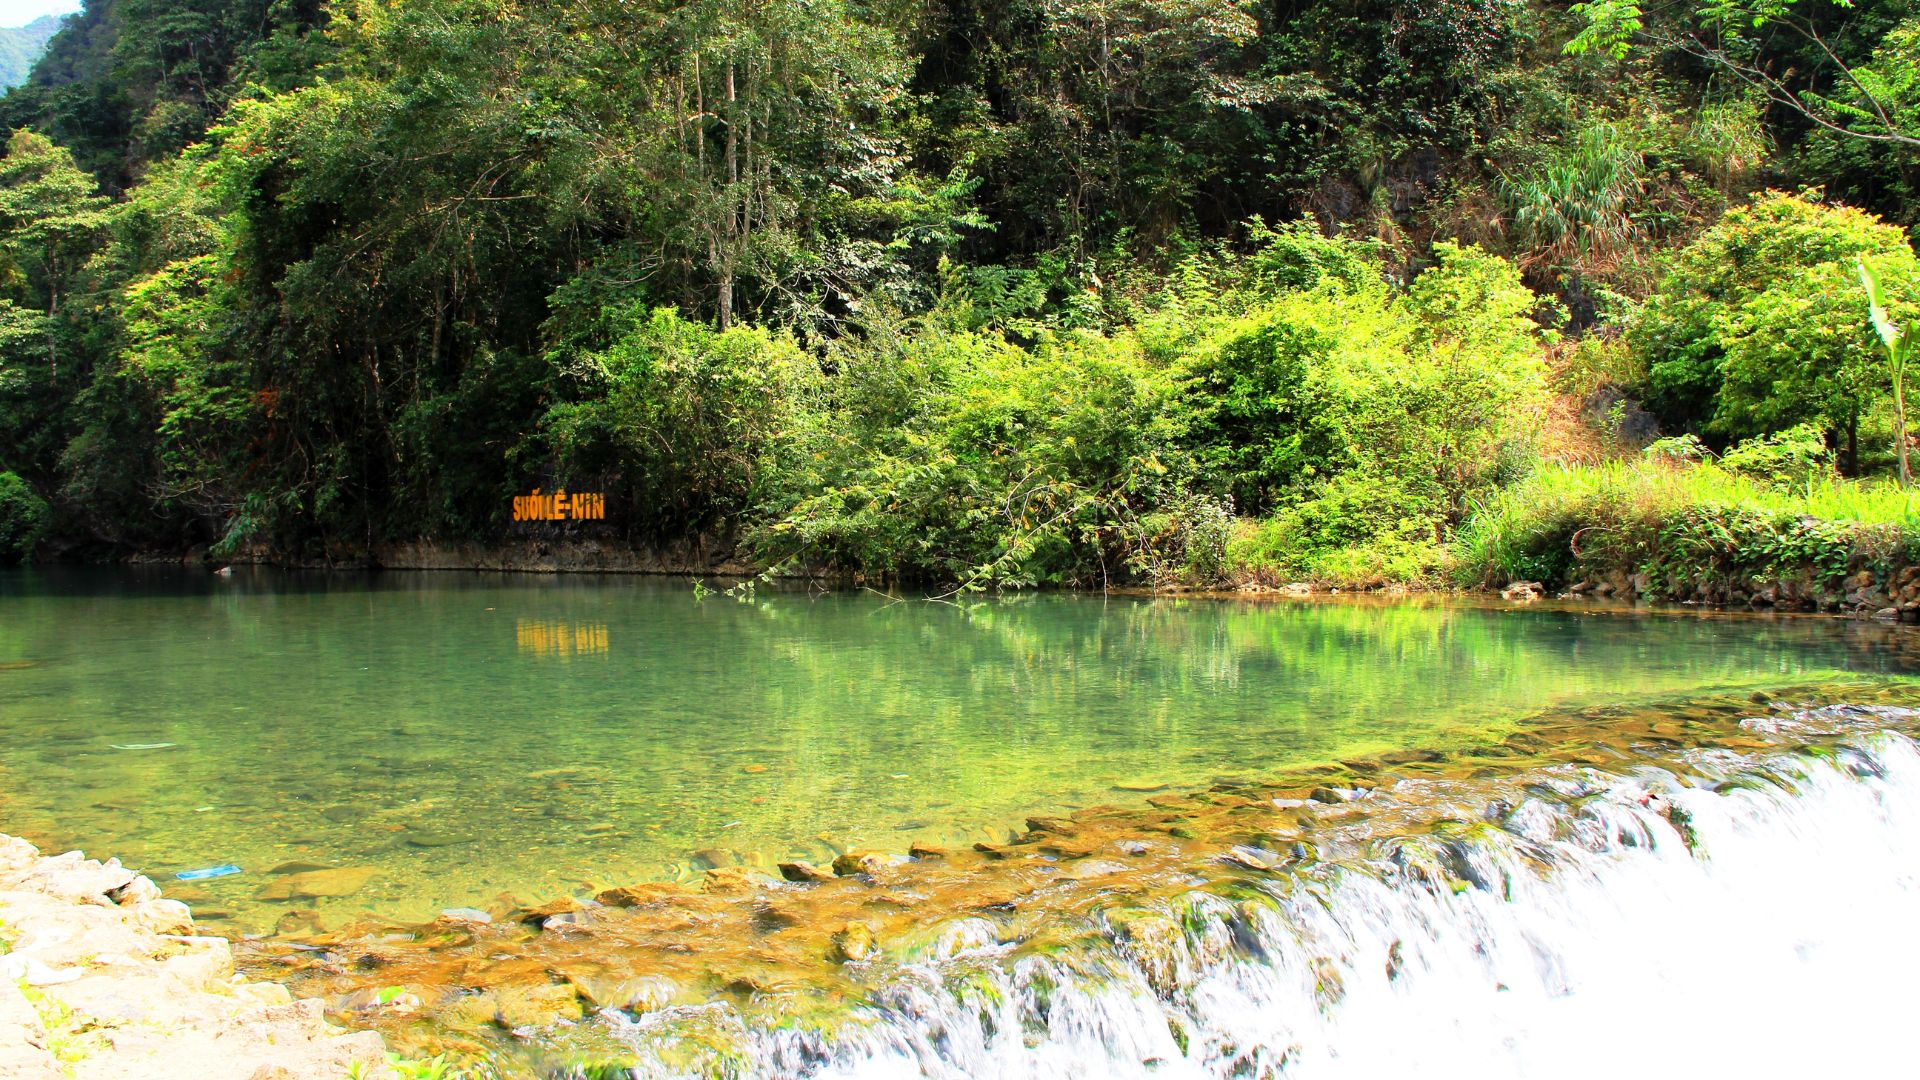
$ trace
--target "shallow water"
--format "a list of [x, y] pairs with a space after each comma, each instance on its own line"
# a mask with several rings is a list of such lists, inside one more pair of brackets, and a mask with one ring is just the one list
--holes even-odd
[[[1428, 600], [1396, 603], [1248, 602], [1035, 595], [962, 609], [857, 593], [761, 592], [744, 603], [663, 580], [462, 574], [305, 575], [129, 569], [0, 573], [0, 826], [45, 846], [111, 853], [165, 881], [181, 870], [232, 862], [245, 871], [189, 889], [198, 914], [265, 928], [295, 905], [334, 919], [363, 909], [415, 920], [506, 891], [532, 898], [642, 880], [692, 878], [705, 864], [831, 857], [834, 849], [998, 839], [1023, 816], [1268, 774], [1283, 767], [1499, 735], [1530, 711], [1729, 689], [1907, 674], [1915, 668], [1902, 632], [1831, 620], [1698, 618], [1545, 608], [1506, 610]], [[287, 863], [372, 868], [375, 874], [346, 897], [281, 902], [257, 898]]]
[[[704, 889], [656, 887], [626, 906], [588, 908], [557, 928], [446, 919], [404, 933], [378, 923], [305, 942], [262, 940], [241, 948], [244, 966], [328, 1001], [340, 1021], [379, 1028], [395, 1045], [476, 1065], [476, 1076], [532, 1080], [724, 1077], [836, 1078], [1377, 1077], [1408, 1070], [1445, 1076], [1630, 1076], [1655, 1059], [1691, 1076], [1901, 1075], [1909, 1053], [1900, 1019], [1920, 938], [1904, 915], [1920, 897], [1920, 757], [1910, 685], [1849, 686], [1857, 704], [1818, 704], [1825, 691], [1809, 686], [1763, 703], [1746, 696], [1535, 715], [1508, 738], [1377, 771], [1357, 799], [1299, 799], [1300, 784], [1234, 785], [1046, 822], [997, 852], [947, 851], [818, 884], [707, 882]], [[858, 923], [873, 945], [854, 958], [842, 945]]]

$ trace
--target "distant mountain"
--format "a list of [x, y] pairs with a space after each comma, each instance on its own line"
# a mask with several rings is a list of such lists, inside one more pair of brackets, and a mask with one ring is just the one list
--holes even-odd
[[49, 15], [40, 17], [23, 27], [13, 28], [0, 28], [0, 90], [25, 83], [32, 67], [45, 50], [49, 41], [60, 28], [63, 18]]

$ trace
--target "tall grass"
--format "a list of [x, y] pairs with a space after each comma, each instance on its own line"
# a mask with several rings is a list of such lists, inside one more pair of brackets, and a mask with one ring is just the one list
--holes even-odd
[[1645, 187], [1645, 164], [1642, 156], [1615, 126], [1602, 124], [1585, 128], [1570, 142], [1529, 173], [1504, 178], [1501, 191], [1512, 210], [1515, 231], [1530, 250], [1521, 263], [1530, 269], [1546, 266], [1602, 272], [1619, 267], [1641, 235], [1632, 212]]
[[1527, 478], [1479, 502], [1453, 539], [1454, 572], [1462, 584], [1484, 586], [1521, 578], [1559, 583], [1583, 572], [1654, 572], [1675, 585], [1708, 577], [1810, 570], [1822, 578], [1842, 573], [1861, 556], [1883, 556], [1920, 545], [1920, 498], [1891, 484], [1818, 478], [1794, 484], [1773, 484], [1741, 475], [1712, 464], [1645, 459], [1592, 465], [1543, 465]]

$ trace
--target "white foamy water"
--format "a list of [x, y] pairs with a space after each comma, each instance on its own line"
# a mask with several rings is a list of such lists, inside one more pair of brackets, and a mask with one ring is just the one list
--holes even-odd
[[[843, 1078], [1292, 1077], [1786, 1077], [1912, 1075], [1908, 1030], [1920, 990], [1920, 753], [1903, 735], [1854, 735], [1837, 753], [1778, 757], [1760, 769], [1731, 758], [1706, 784], [1653, 771], [1583, 781], [1570, 772], [1493, 824], [1375, 844], [1366, 857], [1273, 879], [1268, 895], [1247, 901], [1200, 894], [1170, 921], [1112, 927], [1112, 946], [1045, 957], [1001, 945], [985, 921], [952, 934], [942, 957], [894, 974], [860, 1024], [827, 1034], [750, 1028], [725, 1006], [665, 1011], [621, 1028], [651, 1059], [636, 1076], [707, 1075]], [[693, 1027], [707, 1050], [690, 1055], [680, 1034]], [[1670, 817], [1690, 824], [1698, 847], [1691, 852]], [[1664, 796], [1679, 813], [1658, 813]]]

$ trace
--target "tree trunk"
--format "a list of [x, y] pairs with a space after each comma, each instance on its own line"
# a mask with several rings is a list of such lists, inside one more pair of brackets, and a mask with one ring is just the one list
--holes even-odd
[[734, 284], [734, 268], [741, 232], [738, 203], [739, 162], [738, 157], [739, 136], [736, 121], [736, 102], [735, 65], [730, 59], [725, 67], [724, 88], [726, 104], [726, 132], [724, 152], [727, 177], [726, 217], [723, 260], [718, 287], [718, 320], [720, 329], [724, 331], [730, 327], [732, 319]]
[[1899, 483], [1904, 488], [1912, 487], [1912, 475], [1910, 465], [1905, 411], [1904, 406], [1904, 371], [1897, 367], [1893, 376], [1893, 384], [1895, 411], [1894, 422], [1898, 459]]

